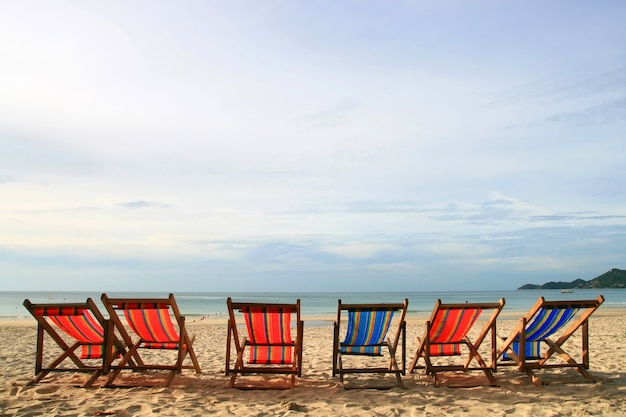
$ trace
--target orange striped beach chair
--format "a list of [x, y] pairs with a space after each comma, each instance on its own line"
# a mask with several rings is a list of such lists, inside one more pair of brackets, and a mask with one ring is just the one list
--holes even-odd
[[[229, 314], [227, 337], [225, 372], [226, 376], [230, 376], [229, 387], [244, 388], [277, 388], [277, 386], [264, 383], [260, 386], [246, 385], [235, 385], [238, 375], [265, 374], [287, 375], [290, 379], [289, 388], [294, 388], [296, 376], [301, 378], [302, 370], [302, 345], [304, 324], [300, 314], [300, 299], [294, 304], [233, 302], [229, 296], [227, 303]], [[243, 314], [246, 335], [240, 338], [236, 318]], [[234, 344], [236, 356], [232, 364], [231, 350]], [[244, 356], [247, 349], [249, 353], [249, 360], [245, 363]], [[292, 335], [292, 323], [295, 327], [295, 339]]]
[[[594, 377], [588, 372], [589, 366], [589, 318], [600, 306], [604, 302], [604, 298], [601, 294], [596, 299], [590, 300], [566, 301], [547, 301], [541, 296], [527, 314], [520, 319], [520, 323], [506, 339], [498, 338], [499, 346], [498, 351], [499, 365], [505, 366], [510, 365], [517, 366], [519, 370], [526, 373], [535, 385], [539, 386], [544, 383], [533, 371], [554, 368], [573, 368], [588, 380], [595, 381]], [[563, 346], [570, 337], [580, 329], [581, 345], [580, 360], [576, 360], [572, 355], [565, 351]], [[546, 348], [545, 353], [541, 354], [542, 346]], [[551, 340], [555, 335], [559, 335], [556, 340]]]
[[[165, 386], [170, 386], [176, 374], [181, 373], [183, 369], [194, 369], [196, 374], [200, 374], [201, 370], [193, 346], [194, 338], [188, 335], [185, 325], [185, 317], [180, 313], [173, 294], [169, 294], [169, 298], [111, 298], [103, 293], [101, 299], [109, 314], [113, 329], [120, 337], [129, 349], [117, 364], [111, 367], [111, 372], [104, 386], [111, 386], [122, 370], [142, 371], [147, 370], [155, 370], [170, 371]], [[148, 358], [148, 352], [155, 351], [172, 351], [176, 354], [171, 363], [147, 363], [153, 362], [154, 358]], [[191, 359], [191, 364], [184, 364], [187, 356]], [[122, 314], [125, 319], [123, 323], [121, 318]]]
[[[426, 323], [426, 328], [422, 338], [417, 337], [418, 345], [416, 353], [409, 370], [411, 374], [416, 368], [425, 369], [426, 374], [433, 377], [435, 384], [439, 386], [438, 373], [442, 372], [459, 371], [465, 372], [472, 371], [482, 371], [493, 386], [497, 385], [493, 372], [497, 370], [496, 322], [497, 318], [505, 304], [505, 299], [500, 299], [499, 303], [470, 303], [444, 304], [438, 299], [429, 320]], [[484, 324], [477, 338], [473, 342], [467, 334], [477, 325], [479, 317], [485, 310], [492, 310], [491, 315]], [[488, 365], [478, 350], [487, 337], [490, 336], [490, 350], [491, 360]], [[462, 356], [466, 354], [464, 362], [450, 361], [452, 357]], [[420, 358], [424, 360], [425, 364], [421, 366], [417, 365]]]
[[[361, 304], [345, 304], [338, 300], [338, 309], [337, 318], [334, 324], [334, 332], [332, 374], [334, 376], [339, 375], [341, 385], [346, 389], [358, 387], [345, 384], [344, 375], [349, 374], [394, 374], [397, 386], [402, 386], [401, 376], [405, 374], [406, 368], [406, 323], [405, 318], [408, 307], [408, 298], [402, 303]], [[385, 347], [390, 358], [386, 366], [374, 363], [374, 357], [383, 357]], [[359, 358], [350, 362], [360, 362], [345, 367], [343, 356], [358, 356]], [[400, 316], [396, 319], [395, 330], [391, 337], [387, 337], [394, 320], [395, 312], [400, 312]], [[401, 341], [401, 367], [398, 363], [396, 356]], [[341, 329], [342, 319], [346, 319], [347, 323], [344, 336]], [[388, 386], [377, 386], [367, 385], [360, 388], [391, 388]], [[344, 340], [339, 342], [342, 335]], [[368, 363], [364, 364], [366, 357]]]
[[[108, 321], [103, 316], [91, 298], [88, 298], [85, 303], [56, 303], [34, 304], [27, 298], [23, 304], [37, 321], [37, 341], [35, 365], [35, 377], [30, 383], [38, 383], [51, 372], [80, 372], [91, 373], [91, 377], [81, 386], [89, 387], [102, 375], [107, 373], [111, 362], [123, 352], [124, 348], [118, 339], [112, 337], [111, 331]], [[51, 338], [63, 352], [48, 364], [44, 364], [44, 359], [56, 355], [49, 353], [50, 349], [45, 349], [45, 342]], [[112, 349], [107, 349], [107, 344]]]

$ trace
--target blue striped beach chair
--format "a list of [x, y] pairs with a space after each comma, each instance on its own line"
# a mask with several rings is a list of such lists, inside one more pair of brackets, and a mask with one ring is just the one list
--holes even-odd
[[[352, 388], [344, 384], [344, 374], [353, 374], [369, 373], [382, 374], [395, 374], [397, 386], [402, 386], [401, 375], [405, 375], [406, 365], [406, 323], [405, 318], [408, 306], [408, 298], [403, 303], [369, 304], [344, 304], [338, 299], [338, 308], [337, 319], [334, 323], [333, 364], [332, 376], [339, 375], [341, 384], [345, 388]], [[389, 361], [387, 366], [362, 366], [344, 367], [342, 356], [353, 355], [371, 357], [383, 357], [385, 348], [389, 355]], [[395, 333], [391, 337], [387, 337], [394, 320], [395, 312], [400, 312], [400, 317], [396, 320], [397, 324]], [[340, 340], [342, 318], [348, 320], [343, 341]], [[401, 367], [398, 363], [396, 354], [401, 341]]]
[[[499, 338], [498, 358], [502, 361], [497, 363], [503, 366], [510, 365], [517, 366], [519, 370], [527, 373], [535, 385], [542, 385], [543, 381], [533, 371], [554, 368], [573, 368], [588, 380], [596, 380], [589, 372], [589, 318], [600, 306], [604, 302], [604, 298], [601, 294], [597, 299], [577, 301], [547, 301], [541, 296], [525, 316], [521, 318], [520, 323], [507, 339]], [[578, 361], [563, 349], [563, 344], [580, 329], [581, 336], [581, 359]], [[542, 353], [542, 346], [547, 350]], [[553, 339], [558, 333], [558, 339]]]

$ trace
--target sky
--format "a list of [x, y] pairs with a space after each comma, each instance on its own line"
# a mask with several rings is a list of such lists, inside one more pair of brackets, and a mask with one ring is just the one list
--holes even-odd
[[513, 290], [524, 284], [594, 278], [612, 268], [626, 269], [626, 1], [333, 1], [112, 1], [102, 2], [23, 0], [0, 4], [0, 290], [161, 291], [426, 291]]

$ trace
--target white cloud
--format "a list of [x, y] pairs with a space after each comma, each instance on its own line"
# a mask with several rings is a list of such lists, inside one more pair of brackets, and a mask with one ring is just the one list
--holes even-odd
[[203, 273], [230, 274], [244, 280], [271, 279], [271, 274], [327, 275], [319, 289], [342, 278], [370, 277], [373, 288], [380, 274], [393, 273], [404, 286], [419, 278], [446, 289], [434, 276], [469, 268], [485, 281], [505, 270], [523, 278], [544, 268], [568, 279], [573, 269], [603, 271], [623, 261], [614, 248], [623, 247], [625, 154], [623, 23], [624, 5], [541, 4], [543, 13], [536, 15], [538, 3], [503, 4], [357, 3], [294, 2], [257, 5], [253, 2], [191, 3], [87, 3], [27, 1], [0, 4], [0, 51], [4, 59], [0, 88], [0, 248], [5, 249], [9, 273], [29, 281], [43, 272], [36, 265], [53, 263], [63, 277], [114, 270], [106, 282], [112, 286], [156, 272], [201, 277]]

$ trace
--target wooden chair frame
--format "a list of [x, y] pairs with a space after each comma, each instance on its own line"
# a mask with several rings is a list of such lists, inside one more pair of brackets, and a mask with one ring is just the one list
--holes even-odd
[[[35, 377], [29, 384], [37, 384], [51, 372], [80, 372], [91, 373], [91, 377], [81, 387], [89, 387], [102, 375], [108, 373], [113, 360], [125, 352], [125, 348], [119, 340], [112, 335], [112, 331], [109, 321], [105, 319], [92, 299], [88, 298], [85, 303], [49, 303], [33, 304], [28, 298], [23, 303], [25, 307], [37, 321], [37, 346], [35, 364]], [[44, 364], [44, 355], [46, 335], [54, 341], [62, 351], [61, 355], [48, 364]], [[88, 348], [95, 348], [100, 351], [92, 357], [79, 357], [76, 350], [83, 347]], [[81, 333], [80, 325], [87, 326], [95, 332], [82, 338], [91, 340], [81, 340], [76, 334]], [[70, 321], [66, 324], [76, 330], [69, 330], [59, 326], [54, 320], [64, 317]], [[66, 360], [72, 361], [73, 367], [63, 365]], [[85, 361], [96, 361], [98, 365], [91, 365]]]
[[[518, 325], [506, 339], [498, 337], [498, 359], [502, 358], [506, 352], [510, 358], [510, 363], [503, 360], [498, 362], [498, 366], [517, 366], [518, 370], [527, 373], [534, 385], [541, 386], [543, 382], [533, 371], [554, 368], [573, 368], [585, 378], [592, 381], [596, 379], [588, 372], [589, 366], [589, 318], [601, 305], [605, 298], [601, 295], [595, 299], [591, 300], [574, 300], [546, 301], [544, 297], [540, 297], [525, 316], [521, 318]], [[527, 359], [525, 350], [526, 348], [528, 325], [532, 323], [534, 318], [544, 309], [567, 309], [569, 308], [578, 309], [570, 320], [554, 330], [546, 337], [531, 341], [545, 343], [548, 349], [543, 353], [539, 359]], [[562, 348], [564, 344], [579, 328], [581, 332], [581, 361], [576, 360]], [[548, 363], [552, 358], [558, 356], [563, 360], [559, 363]], [[552, 341], [551, 335], [559, 332], [561, 330], [560, 335], [556, 341]], [[519, 351], [515, 352], [513, 348], [513, 342], [519, 343]]]
[[[147, 370], [158, 370], [169, 371], [169, 375], [166, 381], [166, 386], [170, 387], [177, 373], [181, 373], [183, 369], [194, 369], [196, 374], [200, 374], [201, 370], [193, 346], [195, 337], [190, 337], [185, 326], [185, 317], [180, 313], [173, 294], [169, 294], [168, 298], [110, 298], [106, 294], [102, 294], [101, 300], [109, 314], [112, 325], [113, 331], [118, 334], [127, 346], [128, 350], [117, 365], [111, 367], [111, 371], [104, 386], [111, 386], [122, 370], [142, 371]], [[169, 316], [173, 316], [178, 329], [176, 335], [169, 335], [171, 340], [157, 340], [161, 335], [152, 338], [140, 335], [129, 326], [125, 326], [121, 319], [119, 312], [123, 311], [125, 315], [131, 310], [150, 310], [168, 309], [169, 314], [163, 317], [167, 325], [174, 325]], [[177, 350], [177, 358], [174, 364], [147, 364], [139, 353], [142, 348]], [[188, 355], [191, 359], [192, 365], [185, 365], [184, 361]], [[134, 340], [129, 333], [133, 333]], [[125, 323], [129, 323], [127, 318]]]
[[[405, 319], [408, 308], [408, 299], [405, 299], [403, 303], [345, 304], [339, 298], [338, 305], [337, 319], [334, 323], [334, 328], [332, 368], [332, 377], [339, 375], [341, 385], [346, 389], [355, 388], [345, 384], [344, 377], [347, 374], [393, 374], [396, 379], [396, 385], [402, 387], [403, 385], [401, 376], [405, 375], [406, 371], [406, 321]], [[340, 341], [340, 337], [342, 320], [342, 315], [349, 311], [369, 313], [378, 311], [395, 312], [400, 311], [400, 315], [393, 338], [388, 337], [391, 330], [392, 322], [385, 335], [385, 340], [381, 343], [366, 346], [370, 348], [378, 346], [387, 348], [389, 355], [389, 363], [387, 367], [357, 367], [345, 368], [343, 365], [342, 355], [348, 355], [371, 356], [381, 356], [376, 354], [341, 352], [341, 348], [349, 346]], [[401, 366], [399, 365], [396, 357], [398, 348], [401, 343]], [[378, 389], [391, 387], [371, 386], [361, 387]]]
[[[229, 314], [228, 322], [225, 367], [225, 375], [230, 376], [229, 387], [242, 388], [267, 388], [256, 386], [235, 386], [236, 380], [239, 375], [263, 374], [288, 375], [290, 379], [290, 389], [295, 387], [295, 377], [302, 377], [302, 359], [304, 324], [301, 318], [300, 299], [296, 300], [296, 304], [234, 302], [228, 296], [227, 303]], [[287, 338], [290, 342], [258, 343], [254, 341], [252, 335], [240, 337], [235, 312], [249, 312], [257, 309], [261, 311], [278, 311], [282, 314], [289, 314], [291, 317], [290, 321], [293, 325], [293, 319], [295, 314], [295, 325], [296, 337], [292, 341], [291, 334], [292, 328], [284, 329], [289, 333]], [[244, 360], [245, 349], [250, 350], [256, 347], [292, 348], [292, 356], [281, 363], [246, 364]], [[234, 344], [236, 355], [234, 364], [231, 363], [231, 348]]]
[[[452, 371], [460, 371], [464, 372], [475, 371], [482, 371], [492, 386], [496, 386], [497, 382], [493, 374], [497, 369], [496, 320], [505, 305], [505, 301], [502, 297], [498, 303], [457, 303], [445, 304], [438, 299], [429, 319], [426, 323], [426, 328], [422, 338], [417, 338], [418, 346], [415, 356], [409, 369], [410, 374], [416, 369], [425, 369], [426, 373], [434, 378], [435, 385], [439, 386], [438, 373]], [[455, 310], [465, 312], [481, 312], [492, 310], [492, 312], [475, 341], [471, 340], [467, 335], [479, 322], [475, 321], [461, 334], [453, 335], [450, 340], [443, 343], [434, 342], [433, 328], [439, 315]], [[456, 346], [465, 346], [468, 351], [464, 364], [455, 364], [437, 365], [433, 363], [431, 351], [431, 347], [436, 346], [442, 348]], [[490, 345], [491, 360], [488, 365], [479, 352], [479, 348], [489, 335]], [[462, 355], [459, 349], [458, 353], [442, 354], [436, 355], [444, 357]], [[420, 358], [424, 359], [425, 365], [421, 366], [416, 365]], [[474, 361], [478, 366], [471, 366]], [[452, 331], [458, 331], [454, 327]], [[474, 320], [479, 319], [477, 315]]]

